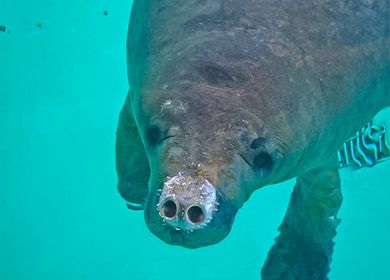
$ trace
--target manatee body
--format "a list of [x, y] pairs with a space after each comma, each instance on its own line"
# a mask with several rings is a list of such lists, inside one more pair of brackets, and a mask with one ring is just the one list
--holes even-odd
[[337, 213], [342, 201], [336, 154], [342, 143], [390, 103], [390, 36], [390, 0], [333, 0], [308, 1], [238, 0], [134, 0], [127, 42], [128, 76], [130, 89], [119, 119], [116, 150], [119, 191], [131, 209], [144, 209], [146, 223], [152, 232], [167, 243], [193, 248], [217, 243], [228, 234], [237, 211], [254, 191], [264, 186], [297, 177], [297, 182], [285, 217], [280, 228], [280, 234], [270, 252], [262, 272], [262, 279], [326, 279], [333, 249], [333, 240], [338, 222]]

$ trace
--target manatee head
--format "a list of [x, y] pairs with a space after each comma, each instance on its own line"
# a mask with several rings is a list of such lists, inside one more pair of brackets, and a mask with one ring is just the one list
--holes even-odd
[[[138, 109], [136, 113], [139, 128], [147, 154], [151, 171], [149, 183], [149, 192], [145, 207], [145, 220], [150, 230], [167, 243], [193, 248], [214, 244], [226, 237], [231, 229], [237, 211], [255, 190], [262, 186], [285, 179], [286, 173], [282, 172], [286, 147], [280, 134], [276, 134], [274, 127], [267, 125], [267, 121], [275, 125], [274, 114], [268, 114], [265, 108], [263, 116], [255, 114], [256, 96], [244, 91], [251, 87], [249, 80], [244, 89], [212, 85], [209, 81], [199, 80], [199, 71], [207, 71], [208, 79], [217, 79], [221, 82], [225, 79], [235, 79], [227, 77], [216, 65], [208, 68], [195, 69], [198, 73], [181, 84], [164, 85], [159, 89], [147, 88], [132, 101]], [[277, 125], [283, 125], [282, 117]]]
[[[178, 17], [170, 15], [170, 9], [155, 9], [155, 14], [135, 20], [131, 23], [128, 44], [128, 73], [133, 113], [148, 157], [150, 169], [149, 192], [145, 207], [145, 220], [151, 231], [167, 243], [193, 248], [214, 244], [225, 238], [231, 229], [237, 211], [255, 190], [263, 186], [281, 181], [295, 176], [295, 169], [305, 170], [300, 165], [302, 152], [308, 143], [307, 123], [311, 122], [307, 108], [315, 108], [310, 100], [296, 102], [296, 97], [306, 87], [298, 82], [301, 78], [293, 65], [272, 52], [268, 45], [243, 29], [227, 30], [195, 24], [191, 10], [181, 9], [187, 13]], [[151, 19], [143, 28], [136, 27], [144, 18]], [[140, 9], [149, 10], [139, 2]]]

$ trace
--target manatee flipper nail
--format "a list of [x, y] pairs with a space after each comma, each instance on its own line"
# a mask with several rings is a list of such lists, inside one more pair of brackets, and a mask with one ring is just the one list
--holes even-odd
[[150, 174], [150, 170], [148, 160], [146, 156], [144, 147], [141, 140], [133, 115], [129, 96], [128, 96], [120, 113], [117, 131], [116, 146], [116, 166], [118, 177], [118, 183], [117, 188], [121, 195], [127, 202], [127, 208], [134, 210], [142, 210], [148, 191], [148, 181]]
[[282, 280], [292, 279], [309, 280], [325, 280], [330, 269], [330, 264], [332, 257], [334, 244], [333, 239], [336, 234], [336, 228], [340, 221], [336, 216], [342, 202], [342, 195], [340, 189], [340, 180], [338, 168], [336, 167], [319, 169], [311, 171], [298, 178], [290, 200], [287, 212], [279, 229], [280, 235], [276, 238], [275, 243], [269, 252], [261, 274], [263, 280], [271, 280], [275, 279]]

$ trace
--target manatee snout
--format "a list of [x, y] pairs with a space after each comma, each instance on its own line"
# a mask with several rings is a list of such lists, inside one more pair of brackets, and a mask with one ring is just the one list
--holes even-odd
[[196, 248], [217, 243], [226, 237], [230, 231], [236, 214], [238, 209], [231, 203], [206, 179], [198, 175], [191, 171], [182, 171], [170, 177], [167, 177], [161, 189], [157, 191], [149, 193], [145, 210], [145, 217], [146, 223], [151, 231], [158, 237], [169, 244], [183, 246], [189, 248]]
[[[179, 122], [170, 116], [164, 115], [158, 118], [158, 125], [153, 124], [154, 129], [161, 132], [152, 134], [148, 132], [151, 126], [148, 122], [144, 125], [146, 149], [148, 153], [151, 173], [148, 181], [149, 191], [144, 207], [145, 221], [152, 233], [167, 243], [192, 248], [211, 245], [219, 242], [227, 236], [231, 229], [237, 211], [249, 197], [255, 188], [266, 183], [272, 173], [277, 167], [280, 161], [273, 142], [264, 129], [261, 136], [252, 132], [254, 126], [262, 127], [253, 118], [237, 110], [237, 115], [229, 120], [218, 118], [213, 119], [211, 114], [208, 122], [203, 114], [195, 115], [195, 106], [189, 106], [188, 115], [183, 116], [183, 121]], [[178, 127], [174, 136], [168, 138], [163, 131], [169, 131], [172, 126]], [[164, 141], [154, 141], [151, 135], [157, 135]], [[211, 108], [204, 104], [206, 111], [211, 113]]]

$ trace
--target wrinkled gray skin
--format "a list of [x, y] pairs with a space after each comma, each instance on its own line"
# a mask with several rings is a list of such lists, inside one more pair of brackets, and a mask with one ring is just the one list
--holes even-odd
[[[317, 1], [291, 0], [134, 0], [127, 42], [129, 93], [120, 116], [117, 135], [117, 168], [119, 179], [118, 190], [127, 201], [144, 205], [146, 223], [153, 233], [167, 243], [193, 248], [217, 243], [228, 234], [237, 211], [256, 189], [297, 176], [297, 182], [285, 217], [280, 228], [280, 234], [270, 252], [262, 272], [262, 279], [327, 279], [338, 221], [336, 215], [342, 201], [336, 154], [341, 144], [390, 103], [389, 80], [389, 6], [390, 0], [321, 0]], [[183, 170], [192, 170], [213, 184], [218, 193], [218, 209], [208, 226], [193, 231], [177, 230], [163, 221], [156, 207], [167, 176], [172, 176]], [[261, 224], [261, 213], [255, 216]]]

